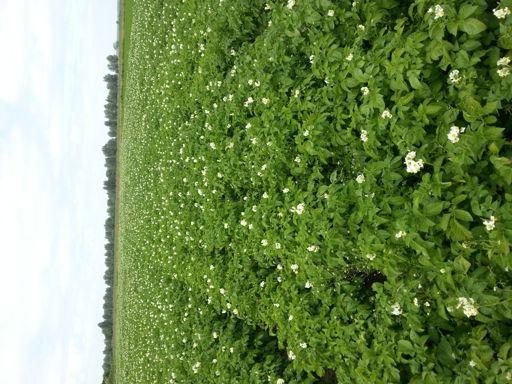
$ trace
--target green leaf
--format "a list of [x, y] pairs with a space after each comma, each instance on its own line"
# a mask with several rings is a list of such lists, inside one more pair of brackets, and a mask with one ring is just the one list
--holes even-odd
[[447, 230], [450, 218], [450, 216], [449, 214], [445, 214], [440, 221], [438, 225], [439, 225], [440, 229], [441, 229], [444, 231], [446, 231]]
[[407, 340], [399, 340], [397, 344], [398, 344], [398, 348], [397, 349], [399, 353], [403, 354], [403, 353], [407, 354], [412, 355], [414, 354], [415, 350], [411, 342]]
[[422, 86], [422, 85], [418, 78], [418, 71], [408, 71], [407, 74], [408, 79], [410, 84], [411, 84], [412, 88], [416, 89], [420, 89]]
[[478, 6], [473, 5], [466, 3], [467, 4], [463, 4], [459, 10], [458, 16], [460, 20], [462, 20], [466, 19], [474, 13], [478, 8]]
[[456, 362], [452, 355], [453, 351], [450, 344], [446, 339], [445, 337], [442, 337], [437, 347], [437, 356], [440, 363], [445, 366], [450, 368], [454, 366]]
[[459, 209], [455, 209], [454, 212], [455, 217], [460, 220], [468, 222], [474, 221], [470, 213], [464, 210]]
[[466, 274], [471, 266], [471, 263], [463, 257], [462, 256], [458, 256], [454, 261], [454, 267], [455, 271], [459, 272], [463, 274]]
[[433, 203], [426, 204], [424, 205], [424, 209], [423, 211], [426, 216], [435, 216], [441, 213], [441, 212], [443, 208], [443, 202], [435, 202]]
[[452, 204], [455, 205], [459, 204], [467, 198], [467, 195], [463, 194], [461, 194], [452, 199]]
[[458, 31], [458, 23], [455, 21], [451, 21], [447, 23], [447, 29], [452, 35], [456, 36], [456, 35]]
[[477, 19], [474, 18], [470, 18], [465, 20], [460, 24], [460, 29], [470, 35], [475, 35], [482, 32], [487, 29], [486, 25], [484, 23]]
[[432, 115], [440, 113], [444, 106], [443, 104], [439, 103], [431, 103], [427, 105], [426, 104], [425, 110], [428, 115]]
[[498, 41], [499, 46], [505, 49], [512, 49], [512, 32], [508, 32], [501, 35]]
[[461, 241], [466, 240], [472, 238], [472, 233], [465, 227], [459, 223], [456, 219], [452, 219], [450, 222], [449, 229], [449, 234], [451, 238], [457, 240]]

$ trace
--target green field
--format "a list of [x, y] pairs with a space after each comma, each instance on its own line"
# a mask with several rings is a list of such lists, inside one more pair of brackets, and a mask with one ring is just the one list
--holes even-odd
[[119, 223], [115, 296], [114, 349], [114, 380], [115, 384], [156, 383], [512, 383], [512, 142], [512, 67], [506, 55], [512, 56], [512, 17], [504, 10], [512, 1], [390, 1], [128, 0], [123, 2], [121, 131], [119, 135], [118, 172]]

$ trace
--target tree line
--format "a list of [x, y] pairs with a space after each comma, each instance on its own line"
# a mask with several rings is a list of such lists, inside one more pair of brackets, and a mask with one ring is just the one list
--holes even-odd
[[[113, 299], [114, 277], [114, 247], [116, 184], [116, 163], [117, 141], [117, 129], [118, 67], [118, 54], [107, 56], [109, 73], [103, 77], [108, 90], [108, 93], [104, 107], [105, 119], [105, 125], [107, 126], [109, 139], [102, 149], [105, 158], [106, 176], [103, 187], [107, 193], [107, 217], [105, 223], [105, 258], [106, 270], [104, 275], [104, 279], [107, 286], [104, 297], [103, 310], [103, 321], [98, 324], [104, 334], [105, 342], [103, 364], [103, 384], [112, 383], [111, 375], [113, 355], [112, 343], [113, 339]], [[117, 49], [117, 42], [113, 47]]]

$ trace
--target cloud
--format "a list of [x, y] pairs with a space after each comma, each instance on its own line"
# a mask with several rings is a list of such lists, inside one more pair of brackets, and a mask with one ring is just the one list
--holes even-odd
[[106, 129], [103, 125], [103, 107], [106, 91], [102, 78], [106, 70], [106, 56], [112, 52], [112, 44], [116, 37], [116, 2], [106, 3], [102, 0], [1, 0], [0, 5], [0, 49], [6, 53], [0, 62], [0, 200], [0, 229], [2, 236], [0, 247], [0, 290], [6, 294], [0, 296], [0, 305], [6, 315], [0, 317], [0, 366], [3, 381], [10, 384], [33, 383], [89, 383], [102, 381], [103, 338], [97, 324], [102, 318], [102, 299], [105, 287], [102, 278], [104, 270], [103, 225], [106, 213], [105, 193], [102, 189], [104, 172], [101, 148], [107, 138]]
[[26, 8], [26, 3], [22, 0], [3, 0], [0, 6], [0, 51], [3, 52], [0, 62], [0, 94], [0, 99], [5, 102], [12, 103], [16, 102], [20, 97], [24, 86], [26, 82], [27, 52], [27, 34], [26, 23], [23, 22]]

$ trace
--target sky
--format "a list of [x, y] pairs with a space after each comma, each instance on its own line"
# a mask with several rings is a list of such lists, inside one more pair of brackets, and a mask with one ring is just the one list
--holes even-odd
[[104, 160], [101, 148], [107, 140], [107, 129], [104, 125], [103, 107], [107, 93], [103, 77], [108, 72], [106, 55], [114, 53], [113, 44], [117, 38], [117, 0], [0, 0], [0, 171], [0, 345], [0, 382], [12, 384], [39, 383], [101, 383], [104, 340], [98, 324], [102, 319], [104, 285], [104, 222], [106, 218], [106, 192], [102, 189], [105, 176]]

